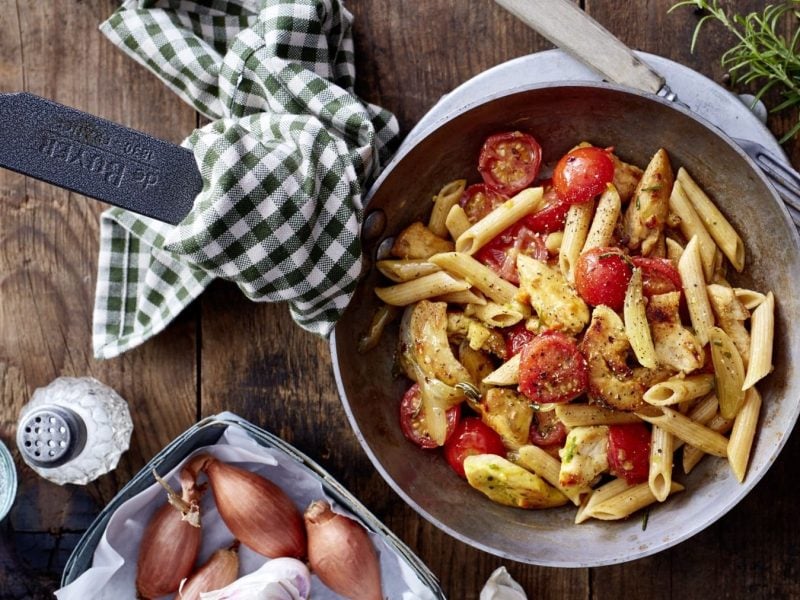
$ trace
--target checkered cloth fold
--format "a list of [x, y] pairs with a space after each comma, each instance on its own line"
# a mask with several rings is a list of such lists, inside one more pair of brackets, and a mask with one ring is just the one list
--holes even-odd
[[193, 132], [183, 143], [194, 152], [204, 185], [189, 215], [175, 227], [115, 207], [103, 213], [93, 335], [94, 354], [99, 358], [111, 358], [141, 343], [162, 330], [217, 277], [236, 282], [247, 297], [256, 301], [287, 301], [294, 320], [305, 329], [326, 336], [351, 299], [361, 268], [360, 228], [363, 190], [397, 145], [399, 128], [392, 114], [355, 96], [351, 15], [337, 0], [128, 0], [100, 28], [117, 47], [154, 72], [170, 89], [213, 122]]

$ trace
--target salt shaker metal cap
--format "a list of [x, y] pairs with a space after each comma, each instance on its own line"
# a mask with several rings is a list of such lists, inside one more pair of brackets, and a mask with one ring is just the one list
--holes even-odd
[[19, 417], [17, 429], [17, 444], [24, 461], [41, 476], [58, 484], [84, 484], [115, 468], [121, 455], [129, 446], [132, 424], [127, 404], [113, 389], [92, 378], [60, 377], [46, 387], [35, 390], [30, 402], [23, 407]]

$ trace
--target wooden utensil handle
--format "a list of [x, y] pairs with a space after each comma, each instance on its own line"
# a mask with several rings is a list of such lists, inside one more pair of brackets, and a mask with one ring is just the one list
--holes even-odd
[[624, 44], [583, 11], [578, 5], [569, 0], [494, 0], [500, 5], [559, 47], [568, 52], [584, 63], [593, 68], [606, 78], [614, 82], [651, 93], [657, 93], [665, 83], [663, 78], [642, 61]]

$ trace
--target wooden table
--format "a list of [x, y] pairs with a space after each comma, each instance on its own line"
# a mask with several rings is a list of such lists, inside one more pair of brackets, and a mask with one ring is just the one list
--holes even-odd
[[[671, 550], [624, 565], [590, 569], [553, 569], [508, 562], [468, 547], [436, 529], [404, 504], [375, 471], [351, 431], [335, 389], [327, 342], [293, 326], [285, 306], [248, 303], [233, 285], [216, 283], [160, 336], [115, 360], [93, 360], [90, 339], [98, 244], [98, 217], [104, 205], [1, 169], [0, 192], [0, 436], [16, 456], [20, 482], [16, 505], [0, 526], [0, 598], [46, 598], [56, 587], [69, 552], [96, 514], [157, 451], [200, 418], [228, 409], [274, 432], [322, 464], [410, 546], [437, 575], [449, 599], [476, 598], [489, 573], [504, 564], [533, 598], [800, 598], [800, 522], [797, 518], [794, 458], [800, 453], [800, 438], [795, 434], [771, 471], [748, 498], [715, 525]], [[96, 29], [117, 5], [110, 0], [0, 0], [0, 91], [26, 90], [179, 143], [200, 122], [197, 114], [164, 87], [155, 77], [114, 48]], [[405, 133], [444, 93], [490, 66], [552, 46], [492, 2], [349, 0], [348, 7], [354, 13], [358, 91], [365, 98], [395, 112]], [[115, 471], [86, 486], [56, 486], [38, 477], [20, 461], [14, 442], [17, 413], [35, 389], [62, 375], [96, 377], [119, 391], [129, 402], [135, 426], [131, 447]], [[713, 24], [703, 33], [695, 55], [688, 50], [697, 15], [690, 8], [667, 14], [671, 1], [627, 2], [581, 0], [588, 12], [631, 46], [679, 61], [721, 82], [725, 75], [717, 60], [732, 40]], [[796, 113], [772, 117], [768, 124], [776, 135], [789, 130]], [[795, 166], [800, 168], [800, 142], [796, 138], [784, 146]], [[755, 10], [763, 3], [756, 0], [729, 1], [739, 11]]]

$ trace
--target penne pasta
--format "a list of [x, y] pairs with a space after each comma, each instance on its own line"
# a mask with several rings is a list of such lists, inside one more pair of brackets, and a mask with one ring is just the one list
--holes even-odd
[[727, 439], [723, 436], [709, 428], [693, 421], [684, 415], [667, 407], [661, 407], [662, 414], [654, 417], [644, 413], [637, 413], [642, 419], [671, 433], [688, 444], [695, 446], [707, 453], [722, 457], [727, 456]]
[[703, 273], [699, 250], [699, 243], [696, 237], [693, 237], [685, 249], [678, 264], [678, 269], [682, 282], [692, 325], [702, 347], [708, 343], [709, 331], [714, 324], [713, 314], [711, 308], [706, 289], [706, 283]]
[[594, 202], [589, 201], [571, 205], [568, 211], [565, 223], [564, 232], [559, 253], [559, 266], [563, 275], [570, 284], [574, 284], [574, 270], [578, 259], [581, 253], [591, 224], [594, 207]]
[[683, 246], [675, 240], [671, 238], [667, 237], [665, 241], [666, 247], [666, 255], [669, 260], [674, 264], [672, 265], [677, 265], [679, 262], [684, 250]]
[[651, 369], [656, 368], [657, 364], [656, 352], [646, 314], [645, 300], [643, 294], [642, 271], [638, 268], [634, 268], [633, 273], [629, 282], [624, 301], [623, 312], [626, 335], [639, 363], [644, 367]]
[[589, 495], [584, 498], [576, 514], [575, 522], [576, 524], [584, 522], [593, 516], [594, 507], [628, 490], [631, 486], [623, 478], [616, 478], [591, 491]]
[[496, 208], [465, 231], [456, 239], [455, 246], [456, 251], [470, 255], [476, 252], [500, 233], [517, 222], [520, 218], [537, 210], [541, 205], [544, 190], [540, 187], [535, 188], [526, 188]]
[[[715, 394], [711, 393], [702, 399], [688, 412], [687, 417], [693, 421], [702, 425], [707, 425], [717, 415], [718, 409], [718, 401]], [[674, 450], [681, 448], [685, 443], [682, 439], [674, 439]]]
[[671, 211], [680, 219], [679, 228], [686, 239], [690, 240], [695, 237], [698, 241], [700, 256], [703, 267], [703, 272], [706, 280], [710, 281], [714, 272], [715, 256], [717, 249], [716, 245], [685, 193], [680, 182], [675, 182], [669, 201]]
[[714, 389], [714, 376], [710, 374], [701, 374], [682, 377], [674, 377], [665, 381], [654, 384], [642, 395], [645, 401], [655, 406], [667, 406], [685, 402], [704, 396]]
[[736, 296], [746, 309], [750, 310], [754, 309], [765, 300], [766, 296], [759, 292], [743, 288], [733, 288]]
[[464, 210], [460, 205], [457, 204], [452, 206], [446, 217], [445, 224], [451, 238], [455, 240], [467, 230], [471, 225], [469, 219]]
[[482, 383], [489, 385], [504, 386], [516, 385], [519, 381], [520, 353], [518, 353], [505, 362], [490, 374], [483, 378]]
[[559, 254], [563, 239], [563, 231], [557, 231], [548, 234], [545, 240], [545, 246], [550, 254]]
[[742, 386], [743, 390], [751, 389], [757, 382], [772, 371], [772, 356], [774, 336], [774, 295], [768, 291], [765, 301], [754, 310], [751, 318], [750, 359]]
[[485, 298], [481, 293], [470, 289], [468, 289], [463, 291], [451, 292], [436, 297], [435, 300], [454, 304], [473, 305], [479, 305], [477, 306], [488, 304]]
[[728, 445], [728, 461], [739, 482], [743, 482], [745, 476], [761, 408], [761, 396], [754, 387], [747, 390], [744, 404], [737, 415], [733, 425]]
[[742, 239], [728, 221], [702, 189], [691, 177], [682, 166], [677, 172], [677, 179], [708, 232], [736, 270], [742, 272], [745, 262], [745, 251]]
[[395, 282], [403, 282], [415, 279], [442, 270], [438, 266], [424, 259], [398, 259], [394, 260], [383, 260], [377, 261], [376, 266], [381, 273], [389, 279]]
[[413, 280], [382, 288], [375, 288], [375, 293], [384, 303], [395, 306], [406, 306], [422, 300], [448, 293], [467, 290], [471, 286], [466, 281], [458, 279], [444, 272], [440, 271]]
[[725, 332], [718, 327], [713, 327], [710, 332], [710, 345], [713, 365], [714, 365], [716, 393], [719, 401], [720, 413], [724, 418], [731, 419], [736, 416], [744, 400], [744, 391], [743, 386], [745, 373], [742, 360], [733, 342]]
[[741, 303], [736, 296], [732, 288], [728, 286], [716, 284], [707, 285], [707, 294], [719, 327], [730, 337], [737, 349], [745, 366], [749, 364], [751, 337], [744, 323], [750, 317], [750, 313]]
[[555, 411], [558, 418], [567, 428], [582, 426], [622, 424], [628, 424], [641, 422], [641, 419], [633, 413], [624, 411], [618, 411], [591, 404], [560, 404], [556, 406]]
[[596, 247], [607, 247], [611, 245], [614, 235], [614, 231], [621, 213], [621, 202], [619, 194], [613, 184], [609, 184], [606, 191], [599, 198], [593, 218], [582, 249], [583, 252]]
[[493, 302], [484, 302], [484, 305], [468, 305], [465, 310], [465, 314], [470, 317], [474, 317], [490, 326], [500, 328], [512, 326], [526, 318], [530, 315], [530, 310], [524, 305], [520, 303], [511, 303], [503, 305]]
[[445, 185], [434, 198], [434, 205], [429, 220], [428, 228], [436, 235], [440, 237], [446, 237], [449, 231], [446, 225], [447, 217], [452, 207], [458, 204], [464, 192], [466, 185], [466, 179], [457, 179]]
[[518, 447], [512, 456], [512, 462], [538, 475], [558, 489], [577, 506], [580, 505], [582, 495], [589, 493], [592, 489], [561, 486], [559, 482], [559, 476], [561, 461], [553, 456], [543, 449], [531, 444]]
[[479, 262], [469, 255], [457, 252], [449, 252], [435, 255], [430, 257], [430, 261], [452, 274], [465, 280], [485, 294], [490, 299], [501, 304], [511, 303], [516, 297], [519, 291], [517, 287], [497, 275], [493, 270]]
[[673, 435], [657, 426], [653, 426], [651, 433], [651, 439], [648, 480], [649, 487], [654, 497], [660, 502], [665, 501], [671, 491], [672, 477], [674, 440]]
[[[635, 512], [655, 502], [657, 499], [652, 492], [648, 483], [643, 483], [630, 487], [625, 491], [593, 506], [590, 516], [600, 520], [614, 520], [626, 518]], [[672, 481], [668, 491], [668, 495], [684, 490], [684, 486]]]
[[[683, 470], [687, 475], [706, 454], [703, 450], [690, 445], [686, 445], [683, 451]], [[724, 419], [721, 415], [717, 414], [706, 424], [707, 428], [720, 434], [726, 434], [731, 428], [733, 424], [733, 419]]]

